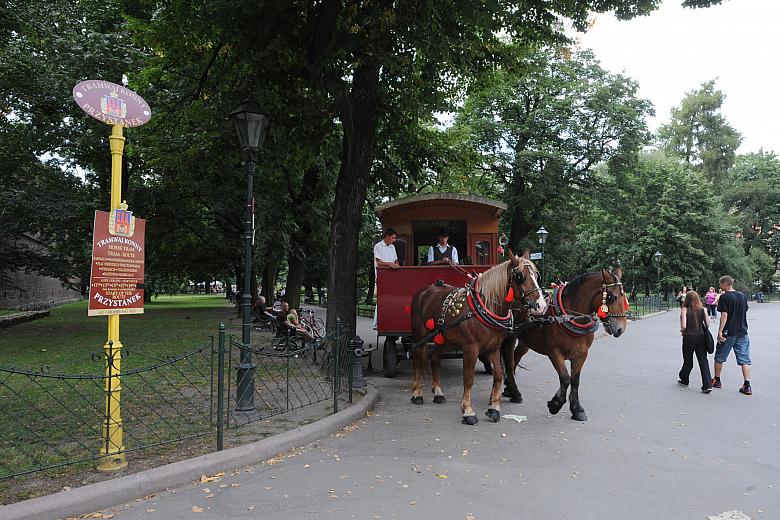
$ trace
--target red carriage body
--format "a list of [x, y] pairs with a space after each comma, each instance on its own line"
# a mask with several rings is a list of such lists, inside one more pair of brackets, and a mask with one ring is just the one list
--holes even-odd
[[425, 266], [428, 248], [437, 242], [439, 230], [449, 231], [449, 244], [457, 248], [461, 267], [469, 272], [483, 272], [499, 262], [498, 223], [500, 216], [506, 209], [506, 205], [498, 201], [476, 196], [446, 193], [430, 193], [396, 200], [377, 206], [375, 211], [384, 228], [390, 227], [396, 229], [397, 237], [395, 245], [401, 267], [397, 269], [381, 268], [377, 270], [377, 335], [385, 337], [383, 360], [385, 376], [391, 377], [395, 375], [398, 358], [397, 338], [401, 339], [407, 353], [410, 343], [411, 325], [408, 310], [412, 298], [418, 289], [441, 279], [446, 283], [458, 287], [465, 285], [469, 281], [462, 271], [446, 265]]

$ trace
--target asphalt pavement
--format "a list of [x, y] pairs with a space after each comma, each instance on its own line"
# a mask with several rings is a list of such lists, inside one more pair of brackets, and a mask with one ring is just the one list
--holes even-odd
[[[494, 519], [533, 520], [648, 519], [703, 520], [726, 511], [740, 510], [754, 519], [780, 519], [780, 450], [778, 446], [778, 406], [772, 389], [771, 366], [780, 366], [780, 351], [776, 346], [780, 324], [778, 304], [752, 305], [749, 314], [754, 396], [740, 395], [741, 376], [732, 355], [722, 373], [723, 388], [704, 396], [697, 388], [698, 367], [694, 368], [689, 389], [677, 385], [677, 374], [682, 361], [676, 311], [629, 324], [628, 332], [620, 338], [603, 337], [594, 343], [582, 375], [580, 397], [590, 419], [583, 424], [570, 419], [567, 405], [557, 416], [549, 415], [545, 404], [558, 387], [557, 376], [547, 359], [532, 352], [522, 362], [529, 369], [517, 371], [524, 404], [502, 403], [502, 413], [527, 416], [522, 424], [506, 419], [491, 424], [483, 414], [488, 402], [491, 377], [478, 371], [474, 396], [480, 422], [474, 427], [460, 424], [461, 360], [445, 360], [442, 369], [446, 404], [436, 405], [426, 393], [423, 407], [410, 404], [411, 363], [401, 362], [396, 379], [381, 378], [381, 356], [374, 354], [376, 372], [368, 378], [382, 396], [373, 414], [346, 431], [260, 465], [233, 470], [200, 483], [175, 489], [111, 510], [117, 520], [240, 518], [275, 519]], [[370, 343], [370, 321], [360, 320], [364, 338]]]

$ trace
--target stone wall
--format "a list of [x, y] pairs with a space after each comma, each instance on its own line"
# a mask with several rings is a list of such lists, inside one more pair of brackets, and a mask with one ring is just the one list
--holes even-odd
[[[5, 275], [6, 282], [0, 281], [0, 309], [25, 310], [33, 310], [47, 308], [55, 305], [80, 300], [81, 296], [79, 291], [66, 288], [61, 284], [59, 280], [32, 272], [14, 271]], [[31, 247], [41, 246], [34, 238], [26, 236], [22, 239], [28, 241]]]

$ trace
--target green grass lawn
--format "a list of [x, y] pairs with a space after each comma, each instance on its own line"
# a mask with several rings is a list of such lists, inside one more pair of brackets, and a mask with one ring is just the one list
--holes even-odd
[[0, 316], [2, 316], [14, 314], [17, 312], [15, 311], [13, 311], [4, 309], [0, 309]]
[[[198, 347], [209, 341], [209, 336], [217, 336], [219, 323], [224, 321], [229, 332], [240, 333], [240, 320], [233, 306], [224, 297], [208, 295], [179, 295], [175, 296], [161, 296], [145, 306], [145, 314], [122, 316], [120, 323], [120, 338], [124, 348], [137, 353], [155, 357], [177, 354]], [[52, 308], [51, 316], [5, 329], [0, 332], [0, 367], [12, 365], [21, 368], [37, 368], [44, 364], [50, 366], [52, 370], [56, 367], [82, 369], [90, 365], [89, 356], [92, 352], [102, 349], [106, 341], [107, 327], [107, 317], [87, 317], [87, 301]]]

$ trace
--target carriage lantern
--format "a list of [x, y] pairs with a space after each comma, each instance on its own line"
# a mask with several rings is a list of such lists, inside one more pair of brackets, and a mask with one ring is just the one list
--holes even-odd
[[254, 155], [262, 145], [270, 120], [268, 113], [253, 101], [247, 101], [230, 113], [238, 136], [241, 149], [250, 153], [247, 163], [247, 189], [245, 203], [244, 249], [242, 309], [242, 345], [240, 353], [240, 363], [237, 370], [237, 396], [236, 411], [249, 414], [255, 413], [254, 398], [254, 386], [255, 370], [250, 349], [250, 328], [251, 286], [250, 282], [252, 259], [253, 217], [253, 177], [255, 166]]

